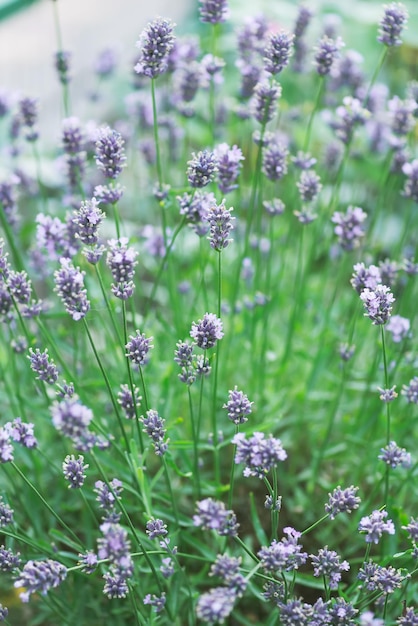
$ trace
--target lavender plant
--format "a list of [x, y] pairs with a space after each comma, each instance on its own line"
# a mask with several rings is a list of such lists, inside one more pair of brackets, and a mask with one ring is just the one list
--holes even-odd
[[[123, 67], [108, 48], [91, 62], [96, 94], [89, 104], [95, 122], [82, 118], [83, 107], [69, 97], [71, 51], [63, 49], [58, 19], [56, 51], [51, 48], [63, 93], [65, 116], [57, 128], [57, 145], [44, 144], [38, 95], [14, 97], [0, 90], [0, 323], [0, 399], [3, 413], [0, 425], [0, 620], [8, 624], [179, 624], [219, 624], [409, 626], [418, 624], [417, 417], [417, 202], [418, 196], [417, 89], [403, 42], [406, 26], [412, 34], [418, 29], [415, 5], [392, 2], [373, 13], [373, 28], [353, 20], [350, 27], [301, 5], [293, 23], [272, 13], [243, 18], [224, 0], [200, 0], [194, 17], [201, 22], [194, 37], [183, 37], [168, 17], [155, 17], [141, 33], [134, 67]], [[105, 112], [98, 106], [105, 79], [119, 99]]]

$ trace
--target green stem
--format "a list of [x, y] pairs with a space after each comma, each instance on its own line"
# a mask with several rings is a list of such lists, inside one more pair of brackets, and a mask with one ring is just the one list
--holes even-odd
[[194, 416], [193, 403], [192, 404], [191, 389], [189, 384], [188, 387], [188, 392], [189, 406], [191, 421], [193, 443], [194, 463], [194, 482], [196, 486], [197, 490], [197, 499], [199, 499], [201, 495], [200, 476], [198, 458], [199, 460], [198, 442], [199, 444], [198, 434]]
[[304, 145], [303, 149], [306, 154], [308, 150], [310, 142], [311, 134], [312, 127], [314, 118], [319, 108], [325, 83], [325, 77], [320, 75], [319, 79], [319, 83], [314, 105], [309, 119], [305, 137]]
[[[381, 333], [382, 349], [384, 369], [385, 389], [389, 389], [388, 374], [388, 370], [386, 349], [385, 336], [384, 326], [382, 323], [381, 328]], [[388, 446], [390, 443], [391, 432], [390, 409], [390, 402], [386, 402], [386, 442]], [[390, 466], [389, 464], [386, 464], [385, 477], [384, 500], [386, 507], [388, 506], [389, 488]]]
[[16, 462], [11, 461], [11, 465], [23, 480], [37, 496], [48, 510], [58, 522], [72, 537], [80, 548], [81, 553], [83, 551], [83, 547], [79, 539], [75, 534], [49, 504], [35, 486], [20, 469], [15, 463]]
[[[235, 467], [236, 463], [235, 462], [236, 444], [234, 444], [233, 449], [231, 465], [229, 484], [228, 505], [228, 509], [232, 509], [233, 497], [234, 486], [235, 474]], [[237, 424], [235, 430], [235, 434], [238, 434], [239, 430], [239, 424]]]
[[110, 382], [101, 360], [94, 343], [89, 327], [84, 316], [83, 322], [89, 341], [91, 347], [96, 359], [98, 365], [101, 372], [111, 400], [119, 425], [123, 438], [125, 442], [126, 450], [130, 453], [130, 445], [123, 423], [119, 410], [119, 408], [110, 384]]
[[[137, 406], [135, 399], [135, 389], [132, 372], [131, 363], [127, 355], [125, 355], [129, 384], [135, 415], [135, 420], [137, 432], [141, 453], [143, 453], [144, 449], [142, 433], [140, 426], [138, 411]], [[127, 345], [128, 341], [127, 318], [126, 309], [126, 302], [122, 301], [123, 330], [124, 334], [124, 347]]]

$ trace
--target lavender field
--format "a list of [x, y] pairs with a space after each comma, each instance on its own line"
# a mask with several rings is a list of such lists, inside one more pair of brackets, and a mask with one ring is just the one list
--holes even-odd
[[62, 94], [61, 123], [51, 147], [41, 132], [42, 96], [0, 89], [0, 405], [0, 621], [15, 626], [190, 625], [211, 624], [286, 626], [418, 626], [418, 209], [418, 6], [413, 2], [381, 4], [355, 1], [351, 12], [329, 13], [324, 3], [291, 4], [291, 19], [272, 4], [253, 6], [221, 0], [197, 0], [188, 23], [178, 24], [157, 15], [132, 42], [132, 60], [127, 66], [110, 46], [91, 59], [88, 116], [79, 114], [72, 92], [72, 50], [67, 50], [58, 0], [50, 2], [58, 33], [50, 53]]

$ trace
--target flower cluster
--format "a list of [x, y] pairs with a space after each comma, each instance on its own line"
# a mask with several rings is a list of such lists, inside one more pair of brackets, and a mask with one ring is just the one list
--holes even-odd
[[168, 64], [168, 58], [174, 44], [174, 25], [169, 19], [157, 18], [154, 21], [150, 22], [141, 34], [136, 46], [140, 49], [140, 56], [138, 61], [134, 68], [136, 73], [153, 79], [166, 71]]
[[232, 208], [226, 209], [225, 205], [222, 203], [219, 205], [215, 205], [210, 208], [207, 215], [207, 219], [210, 227], [210, 234], [208, 238], [210, 242], [211, 247], [219, 252], [228, 246], [232, 239], [228, 236], [233, 228], [233, 220], [235, 219], [231, 215]]
[[302, 547], [298, 542], [302, 534], [291, 527], [285, 527], [283, 530], [285, 536], [279, 541], [275, 540], [267, 547], [261, 548], [257, 554], [260, 560], [262, 569], [269, 573], [276, 575], [282, 572], [296, 570], [306, 562], [308, 557], [307, 553], [303, 552]]
[[223, 325], [221, 319], [212, 313], [206, 313], [202, 319], [197, 322], [193, 322], [190, 335], [199, 347], [205, 350], [213, 348], [218, 340], [222, 339], [223, 335]]
[[371, 319], [374, 325], [381, 325], [386, 324], [389, 319], [392, 309], [392, 303], [396, 300], [387, 285], [378, 284], [374, 290], [366, 288], [361, 292], [360, 297], [363, 303], [367, 313], [363, 314]]
[[383, 511], [375, 510], [370, 516], [366, 516], [361, 519], [358, 528], [359, 532], [365, 532], [366, 534], [365, 539], [367, 543], [378, 543], [384, 533], [395, 534], [395, 527], [391, 519], [386, 520], [388, 513], [384, 509]]
[[165, 420], [154, 410], [148, 410], [145, 417], [141, 417], [141, 420], [145, 428], [143, 430], [153, 441], [155, 452], [157, 456], [163, 456], [168, 448], [168, 440], [165, 440], [166, 430], [164, 427]]
[[287, 458], [287, 454], [282, 445], [281, 440], [269, 435], [266, 439], [264, 433], [256, 432], [247, 440], [245, 433], [238, 433], [232, 438], [232, 443], [236, 445], [235, 463], [245, 463], [246, 466], [243, 473], [245, 477], [254, 476], [263, 479], [279, 462], [283, 461]]
[[21, 588], [25, 589], [18, 594], [23, 602], [28, 602], [32, 594], [36, 593], [40, 593], [45, 596], [50, 589], [58, 587], [65, 579], [67, 575], [67, 568], [59, 562], [51, 559], [41, 561], [29, 560], [18, 573], [14, 583], [15, 588]]
[[244, 423], [249, 420], [247, 416], [252, 412], [252, 404], [254, 403], [249, 401], [248, 396], [241, 391], [239, 391], [235, 385], [234, 389], [229, 391], [229, 398], [227, 403], [223, 405], [223, 408], [227, 409], [228, 418], [236, 425]]
[[71, 262], [69, 258], [60, 258], [61, 269], [54, 271], [55, 285], [54, 289], [64, 304], [67, 313], [69, 313], [73, 320], [78, 321], [84, 317], [90, 309], [90, 303], [87, 297], [87, 292], [84, 286], [84, 278], [85, 272], [74, 266]]
[[108, 250], [106, 260], [107, 265], [111, 271], [114, 282], [111, 287], [113, 294], [120, 299], [125, 300], [131, 297], [134, 292], [135, 286], [132, 280], [137, 263], [136, 258], [138, 254], [136, 250], [128, 246], [128, 238], [122, 237], [118, 239], [112, 239], [108, 241]]
[[205, 530], [215, 530], [220, 536], [233, 536], [237, 535], [238, 525], [235, 514], [232, 510], [226, 509], [224, 503], [211, 498], [207, 498], [197, 502], [197, 513], [193, 517], [193, 522], [195, 526], [201, 527]]

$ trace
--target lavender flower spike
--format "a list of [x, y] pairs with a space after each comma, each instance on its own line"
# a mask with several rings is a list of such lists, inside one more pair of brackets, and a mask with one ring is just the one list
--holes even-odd
[[383, 511], [375, 510], [370, 516], [366, 516], [361, 519], [358, 528], [359, 532], [366, 532], [366, 536], [365, 539], [367, 543], [378, 543], [384, 532], [391, 534], [395, 534], [395, 528], [392, 520], [386, 520], [388, 513], [384, 509]]
[[130, 341], [126, 345], [127, 355], [131, 362], [137, 365], [145, 365], [149, 360], [149, 352], [154, 346], [151, 344], [153, 337], [148, 338], [142, 333], [138, 330], [136, 330], [136, 336], [130, 336]]
[[211, 207], [208, 213], [207, 217], [210, 227], [210, 235], [208, 238], [213, 249], [220, 251], [227, 247], [232, 240], [229, 238], [229, 234], [233, 227], [232, 221], [236, 218], [231, 217], [232, 208], [226, 210], [224, 203], [219, 204], [221, 205]]
[[196, 154], [192, 154], [192, 158], [188, 163], [187, 175], [189, 184], [193, 188], [201, 188], [207, 186], [214, 178], [216, 172], [218, 171], [217, 160], [214, 153], [208, 150], [203, 150]]
[[226, 21], [229, 16], [229, 12], [227, 0], [199, 0], [200, 7], [199, 5], [200, 20], [205, 23], [216, 24], [221, 23]]
[[84, 286], [84, 278], [85, 272], [80, 271], [80, 269], [75, 267], [68, 258], [60, 258], [61, 268], [54, 273], [55, 281], [55, 287], [54, 289], [63, 302], [67, 311], [75, 321], [78, 321], [86, 315], [90, 308], [90, 303], [87, 298], [87, 292]]
[[216, 341], [222, 339], [223, 335], [224, 335], [222, 321], [214, 313], [206, 313], [203, 318], [196, 323], [192, 322], [192, 328], [189, 335], [194, 339], [199, 347], [203, 349], [208, 349], [214, 347], [216, 343]]
[[105, 177], [111, 179], [115, 179], [119, 176], [126, 164], [126, 158], [124, 152], [124, 141], [120, 133], [107, 126], [100, 128], [96, 144], [96, 163], [99, 170], [103, 171]]
[[165, 19], [158, 17], [147, 25], [136, 44], [141, 51], [139, 60], [134, 69], [136, 73], [153, 79], [167, 70], [168, 62], [168, 58], [174, 44], [174, 39], [173, 30], [175, 25], [169, 19]]
[[280, 31], [279, 33], [271, 35], [266, 49], [264, 53], [264, 67], [266, 71], [273, 75], [280, 73], [288, 64], [293, 50], [293, 45], [294, 35], [284, 31]]
[[374, 325], [379, 325], [386, 324], [390, 316], [392, 308], [392, 303], [396, 300], [387, 285], [378, 284], [374, 290], [365, 288], [360, 295], [360, 297], [363, 302], [366, 312], [364, 315], [369, 317], [372, 321]]
[[41, 380], [52, 385], [57, 381], [59, 372], [53, 361], [49, 356], [47, 348], [43, 353], [37, 348], [35, 353], [31, 347], [29, 350], [29, 356], [27, 357], [30, 361], [30, 366], [33, 371], [38, 374], [37, 379]]
[[330, 73], [332, 66], [339, 54], [339, 49], [345, 45], [339, 36], [336, 40], [331, 39], [325, 35], [319, 40], [319, 41], [315, 49], [315, 63], [317, 72], [320, 76], [324, 76]]
[[250, 402], [246, 394], [238, 390], [236, 385], [234, 389], [229, 391], [229, 399], [227, 403], [222, 406], [227, 409], [228, 418], [237, 425], [244, 423], [248, 420], [247, 416], [252, 412], [252, 406], [253, 402]]
[[408, 13], [404, 5], [400, 3], [393, 2], [390, 4], [384, 6], [385, 11], [380, 23], [378, 41], [389, 47], [398, 46], [402, 43], [400, 36], [408, 19]]
[[26, 590], [19, 594], [22, 602], [28, 602], [31, 594], [39, 592], [44, 595], [52, 588], [59, 586], [65, 579], [67, 575], [67, 570], [65, 566], [58, 562], [51, 559], [43, 561], [36, 561], [30, 560], [24, 565], [23, 570], [18, 573], [17, 578], [14, 583], [15, 588], [23, 588]]

